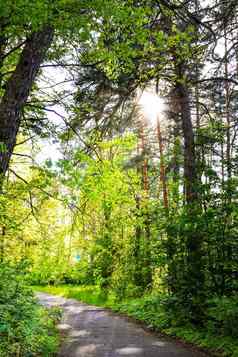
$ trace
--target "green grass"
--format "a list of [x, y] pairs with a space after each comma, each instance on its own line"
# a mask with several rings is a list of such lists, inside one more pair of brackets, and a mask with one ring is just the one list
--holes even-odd
[[73, 298], [77, 300], [85, 302], [89, 304], [102, 306], [107, 307], [112, 307], [114, 299], [112, 295], [107, 293], [103, 291], [97, 286], [83, 286], [63, 285], [57, 286], [33, 286], [33, 291], [39, 291], [53, 294], [62, 296], [68, 298]]
[[163, 296], [153, 294], [144, 296], [140, 298], [134, 298], [126, 299], [122, 301], [118, 301], [113, 293], [106, 293], [97, 286], [84, 286], [63, 285], [55, 287], [49, 286], [35, 286], [34, 291], [40, 291], [63, 296], [67, 298], [73, 298], [89, 304], [101, 306], [112, 309], [114, 311], [125, 314], [138, 320], [143, 322], [148, 326], [167, 335], [178, 338], [195, 345], [206, 349], [212, 352], [214, 356], [223, 356], [238, 357], [238, 341], [233, 337], [222, 336], [214, 335], [214, 333], [209, 332], [209, 329], [199, 329], [190, 325], [180, 326], [176, 326], [176, 321], [171, 324], [171, 317], [169, 319], [163, 307]]

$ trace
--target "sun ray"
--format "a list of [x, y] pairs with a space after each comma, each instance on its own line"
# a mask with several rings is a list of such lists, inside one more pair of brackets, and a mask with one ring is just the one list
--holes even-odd
[[142, 114], [144, 118], [147, 122], [149, 126], [156, 127], [158, 118], [159, 117], [163, 116], [164, 112], [166, 108], [165, 104], [162, 98], [160, 97], [154, 92], [150, 90], [145, 90], [139, 95], [138, 96], [138, 105]]

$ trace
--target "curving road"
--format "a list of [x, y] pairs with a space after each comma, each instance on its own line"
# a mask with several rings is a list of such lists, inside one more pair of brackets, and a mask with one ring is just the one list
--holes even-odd
[[134, 357], [205, 357], [207, 355], [182, 346], [178, 343], [144, 330], [141, 326], [123, 317], [102, 308], [87, 305], [72, 299], [68, 299], [43, 293], [36, 293], [40, 303], [47, 307], [60, 306], [63, 310], [63, 317], [61, 322], [58, 326], [65, 336], [58, 357], [121, 357], [125, 356]]

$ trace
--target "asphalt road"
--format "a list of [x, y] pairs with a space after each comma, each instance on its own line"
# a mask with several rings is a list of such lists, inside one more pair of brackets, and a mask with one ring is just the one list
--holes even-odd
[[49, 307], [58, 306], [63, 309], [63, 315], [62, 320], [58, 327], [63, 334], [62, 345], [58, 355], [60, 357], [121, 357], [125, 356], [134, 357], [204, 357], [208, 355], [183, 346], [175, 341], [161, 337], [157, 334], [145, 330], [139, 324], [132, 322], [126, 318], [99, 307], [90, 306], [72, 299], [68, 299], [43, 293], [38, 293], [37, 296], [41, 304]]

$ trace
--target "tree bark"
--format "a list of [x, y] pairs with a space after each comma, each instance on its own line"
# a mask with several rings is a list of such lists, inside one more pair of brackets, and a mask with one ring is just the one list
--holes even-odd
[[140, 129], [141, 148], [141, 152], [144, 157], [143, 157], [142, 176], [142, 177], [143, 188], [147, 197], [149, 194], [149, 187], [148, 168], [148, 160], [146, 152], [146, 137], [144, 125], [142, 122]]
[[159, 118], [157, 118], [157, 136], [159, 144], [160, 158], [160, 182], [162, 185], [163, 197], [163, 201], [164, 207], [167, 211], [169, 206], [168, 199], [168, 192], [166, 179], [164, 154], [162, 138], [160, 124]]
[[[192, 296], [197, 303], [191, 302], [191, 311], [193, 312], [193, 316], [192, 320], [195, 322], [200, 322], [203, 315], [203, 305], [205, 300], [204, 289], [204, 278], [205, 280], [203, 265], [203, 237], [202, 233], [196, 226], [190, 223], [199, 222], [200, 208], [198, 193], [198, 186], [197, 159], [195, 149], [194, 131], [192, 121], [191, 109], [189, 91], [186, 81], [186, 64], [179, 61], [175, 64], [176, 80], [175, 87], [178, 109], [181, 115], [182, 128], [184, 143], [184, 176], [185, 196], [187, 213], [186, 215], [191, 227], [189, 231], [185, 233], [185, 240], [186, 252], [185, 250], [186, 264], [185, 273], [183, 279], [188, 283], [184, 285], [182, 295], [188, 299]], [[184, 267], [180, 267], [181, 271], [184, 271]]]
[[10, 160], [16, 143], [16, 139], [21, 121], [21, 113], [28, 98], [31, 89], [47, 50], [52, 42], [53, 36], [53, 28], [49, 26], [45, 26], [44, 28], [34, 33], [28, 38], [20, 56], [18, 63], [13, 73], [6, 84], [5, 92], [0, 103], [0, 187], [1, 187], [6, 173], [8, 169]]
[[5, 26], [4, 22], [1, 18], [0, 20], [0, 89], [2, 86], [2, 73], [1, 69], [3, 64], [4, 58], [4, 56], [5, 48], [7, 44], [7, 40], [4, 34], [3, 34]]
[[[195, 148], [194, 137], [194, 133], [192, 123], [189, 93], [186, 85], [179, 80], [176, 84], [176, 92], [178, 103], [180, 108], [182, 123], [182, 127], [184, 142], [184, 172], [185, 188], [185, 192], [186, 202], [190, 203], [197, 199], [197, 190], [196, 185], [197, 181], [196, 164]], [[178, 68], [179, 74], [178, 79], [183, 78], [181, 68]]]
[[5, 247], [5, 243], [6, 227], [4, 226], [2, 226], [1, 238], [0, 253], [0, 262], [1, 264], [4, 260]]
[[[227, 141], [226, 150], [227, 172], [227, 179], [230, 180], [232, 175], [231, 164], [231, 136], [230, 134], [231, 128], [230, 98], [230, 88], [228, 80], [227, 80], [229, 76], [228, 61], [228, 50], [227, 45], [228, 41], [227, 36], [227, 30], [225, 26], [224, 24], [224, 31], [225, 51], [225, 63], [224, 65], [226, 82], [225, 80], [225, 113], [227, 130], [226, 131], [226, 137]], [[230, 184], [228, 181], [228, 186], [229, 192], [230, 190]], [[229, 193], [228, 191], [229, 195], [230, 197], [230, 192]]]

